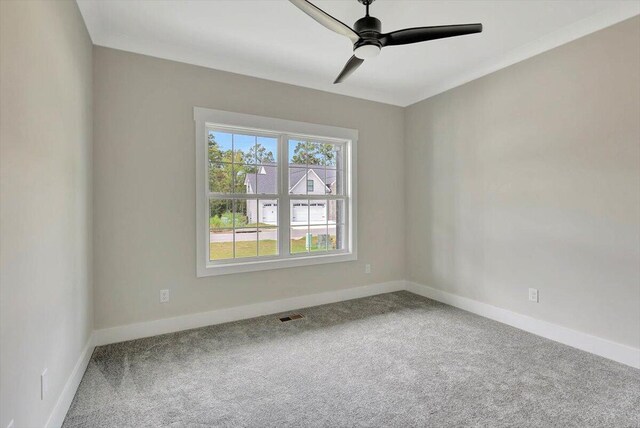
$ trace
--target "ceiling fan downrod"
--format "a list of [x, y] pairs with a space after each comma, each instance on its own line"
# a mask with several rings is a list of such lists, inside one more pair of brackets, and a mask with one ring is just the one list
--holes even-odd
[[370, 4], [371, 4], [376, 0], [358, 0], [361, 4], [365, 5], [366, 9], [366, 16], [369, 16], [369, 8]]

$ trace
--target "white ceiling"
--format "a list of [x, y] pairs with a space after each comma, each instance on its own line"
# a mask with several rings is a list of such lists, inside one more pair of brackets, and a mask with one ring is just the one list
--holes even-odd
[[[326, 29], [285, 0], [77, 0], [93, 42], [99, 45], [317, 89], [403, 106], [408, 105], [640, 13], [640, 2], [636, 0], [485, 0], [436, 1], [377, 0], [371, 7], [371, 14], [381, 20], [384, 32], [410, 27], [481, 22], [484, 26], [483, 33], [405, 46], [384, 48], [379, 57], [366, 61], [344, 84], [332, 85], [333, 81], [351, 55], [352, 48], [348, 39]], [[340, 20], [350, 25], [364, 15], [364, 7], [355, 0], [316, 0], [315, 4]]]

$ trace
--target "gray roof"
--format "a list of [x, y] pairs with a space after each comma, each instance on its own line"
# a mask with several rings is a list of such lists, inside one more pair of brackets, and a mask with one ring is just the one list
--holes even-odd
[[[264, 164], [266, 165], [257, 167], [259, 173], [248, 173], [245, 177], [245, 185], [251, 185], [252, 193], [266, 193], [273, 194], [277, 193], [277, 168], [276, 164]], [[333, 166], [309, 165], [308, 169], [314, 171], [327, 187], [336, 181], [336, 168]], [[307, 169], [306, 165], [289, 164], [289, 182], [292, 187], [303, 178]]]

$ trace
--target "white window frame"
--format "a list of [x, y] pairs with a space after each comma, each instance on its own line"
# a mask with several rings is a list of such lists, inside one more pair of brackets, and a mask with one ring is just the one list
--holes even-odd
[[[194, 107], [194, 114], [196, 142], [196, 275], [201, 277], [304, 266], [357, 260], [357, 175], [356, 154], [358, 130], [216, 110], [198, 107]], [[209, 201], [207, 129], [210, 127], [219, 128], [224, 126], [236, 129], [243, 128], [253, 131], [279, 134], [278, 151], [278, 186], [279, 192], [276, 198], [271, 195], [251, 195], [250, 199], [278, 199], [278, 255], [215, 261], [210, 261], [209, 231]], [[344, 156], [344, 194], [334, 198], [338, 199], [345, 198], [345, 228], [344, 249], [320, 254], [314, 253], [289, 254], [290, 216], [290, 199], [313, 199], [332, 200], [330, 195], [289, 195], [288, 170], [288, 144], [285, 140], [292, 137], [303, 138], [316, 138], [322, 141], [334, 141], [344, 143], [346, 148]]]

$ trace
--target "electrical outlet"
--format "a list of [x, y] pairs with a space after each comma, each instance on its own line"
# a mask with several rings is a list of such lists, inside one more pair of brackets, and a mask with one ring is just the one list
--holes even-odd
[[14, 428], [14, 420], [11, 420], [7, 426], [6, 428]]
[[166, 303], [170, 301], [169, 289], [162, 289], [164, 290], [160, 290], [160, 303]]
[[44, 400], [46, 395], [48, 391], [48, 370], [46, 369], [45, 368], [41, 375], [41, 400]]
[[538, 303], [539, 301], [539, 299], [538, 290], [534, 288], [529, 288], [529, 301], [535, 302]]
[[365, 272], [366, 274], [370, 274], [371, 272], [371, 265], [369, 264], [365, 264]]

